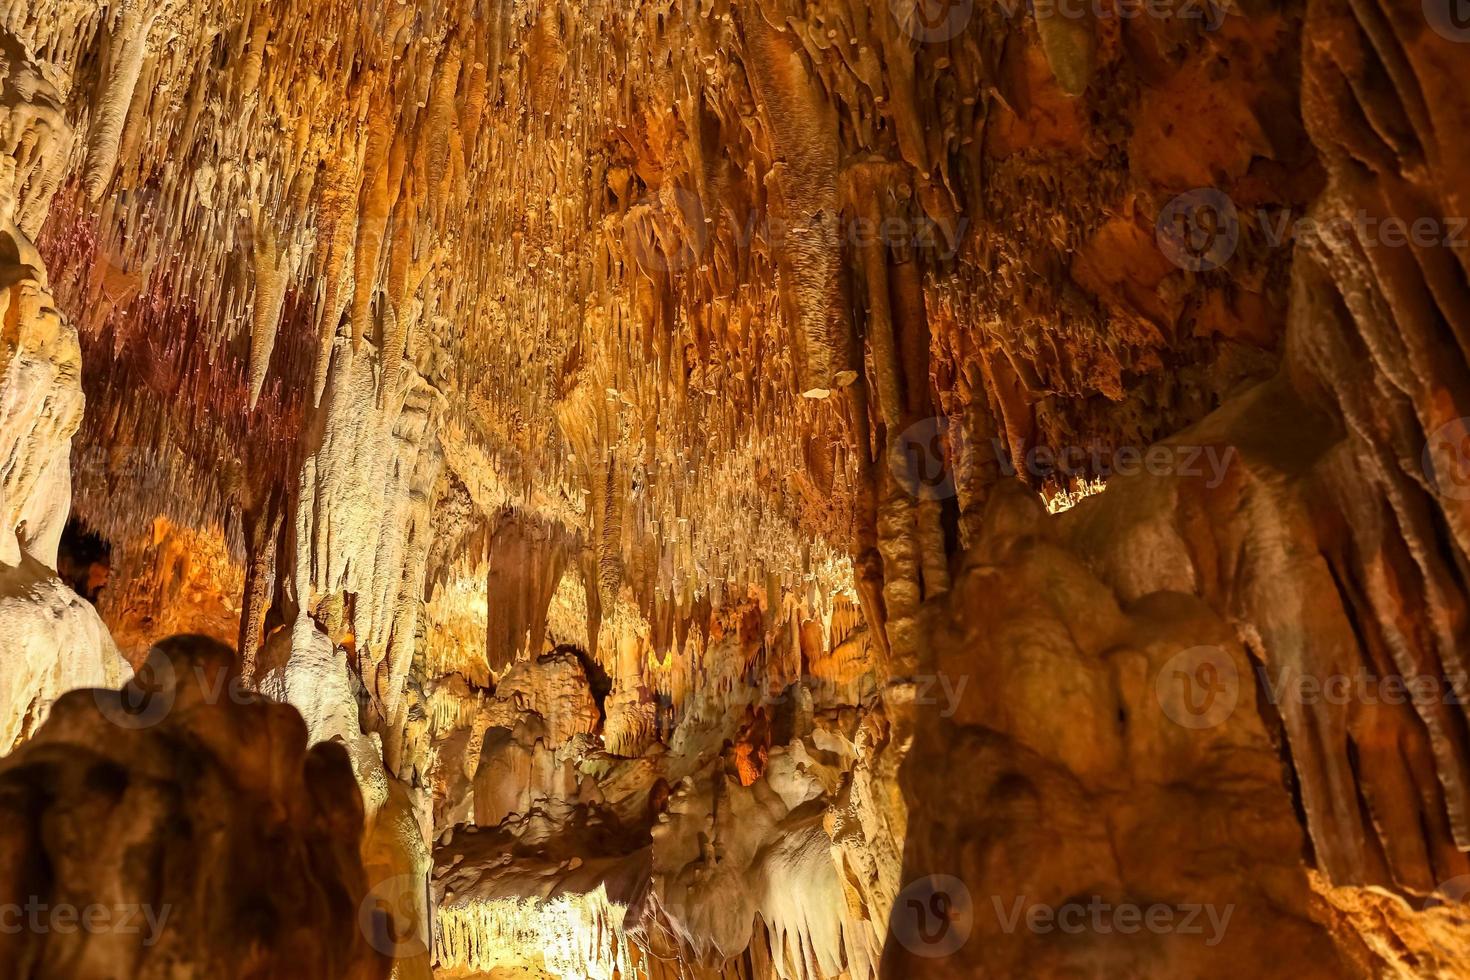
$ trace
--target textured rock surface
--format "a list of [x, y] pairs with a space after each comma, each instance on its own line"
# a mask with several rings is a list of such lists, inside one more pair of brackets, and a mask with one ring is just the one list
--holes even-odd
[[49, 291], [46, 269], [32, 241], [47, 213], [72, 141], [59, 96], [15, 36], [0, 30], [0, 290], [0, 316], [6, 325], [0, 343], [0, 562], [15, 566], [24, 552], [53, 567], [70, 502], [69, 444], [82, 418], [81, 355], [76, 328], [57, 309]]
[[46, 269], [31, 240], [45, 216], [72, 138], [57, 93], [15, 37], [0, 29], [0, 324], [0, 560], [0, 752], [7, 752], [44, 721], [52, 703], [65, 692], [79, 687], [121, 684], [127, 670], [96, 611], [60, 581], [55, 572], [59, 544], [71, 503], [70, 441], [82, 418], [81, 355], [76, 328], [56, 308], [48, 287]]
[[[595, 752], [554, 752], [541, 742], [526, 750], [524, 732], [490, 729], [475, 786], [475, 824], [444, 834], [435, 851], [438, 961], [447, 969], [525, 968], [562, 976], [612, 977], [640, 963], [653, 975], [679, 961], [715, 975], [725, 969], [786, 978], [873, 976], [881, 943], [883, 914], [870, 900], [884, 890], [852, 861], [882, 851], [861, 836], [860, 816], [880, 816], [860, 801], [850, 782], [859, 710], [812, 716], [789, 745], [760, 745], [760, 771], [749, 769], [749, 755], [731, 745], [713, 765], [692, 753], [673, 750], [626, 761]], [[537, 765], [562, 761], [571, 761], [562, 780], [537, 778]], [[503, 788], [527, 779], [540, 791], [510, 799]]]
[[59, 581], [51, 571], [30, 558], [16, 566], [0, 566], [0, 752], [7, 752], [41, 726], [57, 697], [77, 688], [120, 685], [132, 672], [120, 655], [95, 609]]

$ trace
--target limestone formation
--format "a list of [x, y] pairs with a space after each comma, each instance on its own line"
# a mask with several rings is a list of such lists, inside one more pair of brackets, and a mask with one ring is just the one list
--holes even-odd
[[66, 587], [55, 574], [60, 542], [71, 504], [70, 444], [82, 417], [81, 356], [76, 327], [56, 307], [49, 291], [46, 268], [30, 237], [42, 225], [72, 139], [57, 92], [16, 37], [0, 31], [0, 260], [0, 470], [0, 694], [0, 751], [8, 751], [43, 723], [53, 702], [65, 692], [80, 687], [121, 684], [127, 669], [95, 609]]
[[308, 746], [306, 729], [295, 710], [243, 692], [233, 650], [196, 636], [168, 640], [153, 649], [140, 676], [121, 689], [72, 690], [58, 700], [47, 723], [0, 765], [0, 803], [6, 829], [0, 857], [0, 902], [8, 920], [0, 934], [0, 970], [14, 978], [184, 977], [239, 978], [262, 976], [366, 980], [388, 977], [391, 962], [357, 926], [358, 915], [377, 916], [358, 852], [362, 829], [362, 802], [340, 745]]

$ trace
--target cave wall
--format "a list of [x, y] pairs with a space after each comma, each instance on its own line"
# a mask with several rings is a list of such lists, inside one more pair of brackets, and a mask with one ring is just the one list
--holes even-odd
[[4, 151], [0, 156], [0, 275], [3, 333], [0, 337], [0, 537], [0, 751], [8, 751], [42, 725], [55, 699], [73, 688], [120, 684], [128, 672], [97, 612], [62, 582], [56, 572], [59, 545], [71, 503], [71, 441], [82, 417], [81, 354], [76, 325], [58, 309], [49, 288], [47, 268], [33, 243], [59, 182], [72, 137], [58, 93], [18, 41], [4, 33], [4, 75], [0, 88]]

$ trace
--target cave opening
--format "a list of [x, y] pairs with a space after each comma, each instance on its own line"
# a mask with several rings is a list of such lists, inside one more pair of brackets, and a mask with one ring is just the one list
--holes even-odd
[[62, 534], [57, 562], [57, 571], [60, 578], [72, 591], [95, 606], [107, 585], [111, 572], [111, 544], [76, 518], [67, 522]]

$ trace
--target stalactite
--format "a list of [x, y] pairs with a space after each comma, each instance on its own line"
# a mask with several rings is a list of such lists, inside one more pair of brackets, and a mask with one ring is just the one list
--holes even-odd
[[263, 221], [257, 209], [255, 221], [254, 250], [255, 292], [250, 345], [250, 409], [256, 410], [265, 383], [275, 345], [289, 281], [288, 273], [290, 265], [276, 237], [275, 229], [269, 218]]
[[154, 17], [147, 14], [141, 2], [130, 2], [108, 12], [113, 23], [107, 37], [106, 62], [97, 105], [96, 117], [88, 137], [85, 183], [87, 194], [94, 202], [100, 200], [113, 176], [129, 108], [133, 100], [147, 52], [147, 43]]
[[246, 562], [239, 638], [240, 674], [246, 684], [255, 684], [258, 652], [264, 639], [265, 620], [276, 589], [276, 570], [280, 536], [285, 516], [285, 509], [281, 500], [274, 494], [258, 507], [246, 509], [242, 516], [242, 527], [246, 548]]
[[805, 66], [797, 44], [783, 26], [770, 23], [764, 10], [756, 8], [743, 17], [747, 55], [751, 59], [752, 83], [759, 97], [780, 163], [774, 170], [776, 191], [771, 214], [778, 222], [784, 305], [793, 331], [800, 388], [808, 396], [819, 396], [852, 383], [856, 374], [849, 369], [851, 334], [841, 260], [843, 232], [837, 188], [838, 146], [834, 110]]

